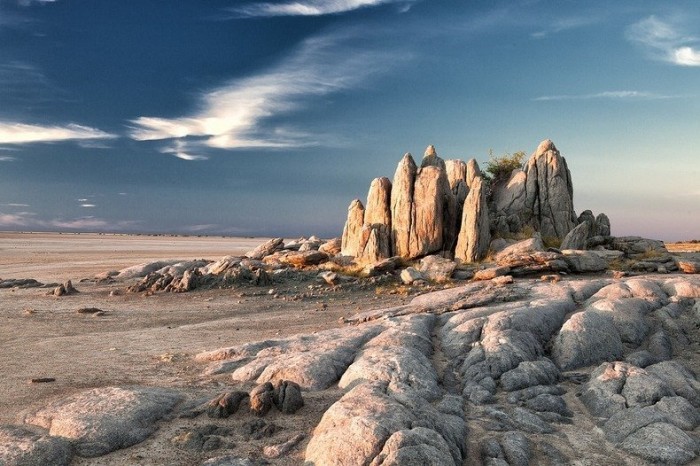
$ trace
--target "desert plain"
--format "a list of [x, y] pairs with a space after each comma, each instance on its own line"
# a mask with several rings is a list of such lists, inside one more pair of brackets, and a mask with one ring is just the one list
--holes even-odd
[[[150, 434], [142, 441], [101, 454], [56, 456], [72, 465], [326, 464], [323, 458], [349, 454], [344, 448], [362, 449], [363, 444], [352, 443], [354, 416], [380, 439], [369, 436], [371, 464], [420, 464], [400, 459], [401, 445], [424, 441], [423, 421], [449, 439], [433, 416], [441, 412], [463, 423], [454, 429], [465, 437], [436, 452], [432, 464], [441, 464], [447, 450], [467, 464], [653, 464], [640, 456], [631, 436], [616, 438], [605, 429], [612, 418], [607, 405], [592, 416], [594, 392], [606, 401], [605, 389], [594, 385], [600, 366], [592, 360], [584, 370], [565, 370], [573, 357], [555, 335], [564, 320], [595, 304], [594, 297], [611, 304], [617, 297], [643, 303], [644, 321], [626, 322], [640, 334], [623, 336], [617, 359], [636, 354], [629, 364], [652, 365], [665, 357], [634, 351], [643, 347], [654, 353], [653, 332], [662, 330], [672, 353], [668, 358], [691, 370], [700, 368], [700, 312], [697, 305], [700, 288], [697, 275], [637, 273], [622, 278], [603, 273], [544, 279], [537, 276], [493, 281], [450, 280], [439, 284], [422, 280], [408, 286], [389, 272], [383, 279], [350, 277], [337, 284], [318, 278], [319, 269], [300, 267], [258, 287], [246, 284], [222, 288], [198, 288], [183, 293], [127, 291], [140, 279], [122, 280], [103, 279], [134, 265], [162, 261], [205, 259], [214, 262], [226, 256], [242, 256], [268, 239], [244, 238], [0, 232], [0, 279], [34, 279], [45, 286], [0, 288], [0, 425], [20, 425], [54, 402], [96, 389], [142, 387], [177, 393], [177, 401], [155, 418], [146, 420]], [[392, 418], [391, 398], [379, 392], [360, 393], [375, 381], [337, 383], [308, 387], [300, 380], [305, 406], [290, 415], [273, 409], [260, 418], [244, 406], [227, 418], [211, 418], [200, 408], [219, 394], [236, 389], [251, 391], [261, 370], [235, 381], [217, 362], [232, 360], [236, 370], [244, 363], [265, 359], [253, 351], [243, 363], [230, 356], [247, 351], [247, 344], [265, 340], [277, 359], [294, 356], [281, 342], [296, 335], [343, 340], [346, 333], [358, 348], [337, 376], [361, 370], [374, 340], [396, 341], [381, 350], [408, 354], [432, 340], [434, 344], [418, 355], [434, 367], [413, 369], [400, 354], [382, 354], [393, 361], [384, 390], [416, 389], [429, 421], [411, 420], [404, 426], [421, 440], [399, 439], [397, 450], [385, 452], [389, 428], [371, 414]], [[551, 356], [562, 368], [561, 373], [550, 362], [526, 376], [536, 380], [501, 390], [528, 358], [500, 370], [499, 388], [469, 383], [470, 369], [454, 365], [453, 356], [476, 342], [488, 349], [486, 327], [505, 329], [497, 342], [510, 344], [511, 354], [521, 351], [507, 326], [521, 326], [513, 310], [527, 298], [526, 308], [560, 320], [543, 335], [543, 349], [533, 349], [534, 354]], [[678, 387], [676, 379], [663, 386], [627, 394], [626, 411], [645, 407], [666, 398], [681, 399], [697, 417], [698, 381]], [[349, 424], [321, 418], [350, 391], [371, 400], [377, 397], [389, 403], [349, 413]], [[672, 446], [675, 463], [695, 464], [698, 440], [697, 419], [675, 434], [686, 444]], [[546, 387], [535, 397], [545, 402], [561, 395], [563, 406], [558, 414], [528, 403], [526, 388]], [[666, 245], [675, 256], [698, 261], [697, 244]], [[634, 434], [644, 436], [639, 442], [651, 442], [657, 431], [641, 432], [650, 425], [670, 426], [662, 415], [654, 420], [637, 425]], [[630, 380], [644, 369], [617, 365], [612, 372]], [[53, 289], [69, 280], [78, 292], [57, 296]], [[474, 402], [455, 412], [455, 392]], [[269, 449], [291, 440], [293, 447], [276, 457]], [[479, 320], [482, 342], [463, 326]], [[374, 354], [368, 361], [382, 371], [386, 362]], [[318, 349], [334, 354], [333, 344]], [[319, 444], [326, 438], [325, 453], [319, 453]], [[357, 464], [350, 457], [336, 464]], [[497, 353], [492, 365], [502, 364]]]

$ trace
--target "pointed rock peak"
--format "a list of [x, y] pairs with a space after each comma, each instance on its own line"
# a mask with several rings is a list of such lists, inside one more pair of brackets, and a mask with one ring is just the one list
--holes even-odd
[[540, 143], [536, 151], [536, 155], [544, 154], [545, 153], [551, 150], [553, 151], [557, 151], [557, 149], [554, 144], [550, 139], [546, 139]]
[[423, 158], [421, 162], [421, 168], [429, 166], [435, 166], [445, 171], [446, 169], [444, 160], [439, 157], [433, 145], [429, 145], [426, 150]]
[[348, 208], [349, 212], [351, 210], [359, 209], [364, 210], [364, 206], [360, 199], [354, 199], [350, 204]]

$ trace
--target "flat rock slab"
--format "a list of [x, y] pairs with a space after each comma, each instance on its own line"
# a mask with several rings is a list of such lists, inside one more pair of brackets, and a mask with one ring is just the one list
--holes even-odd
[[50, 436], [22, 426], [5, 425], [0, 427], [0, 465], [9, 466], [47, 465], [58, 466], [67, 466], [71, 461], [73, 455], [70, 443], [63, 438]]
[[172, 411], [182, 397], [172, 390], [153, 388], [130, 388], [106, 387], [85, 391], [53, 402], [33, 415], [28, 415], [24, 422], [48, 429], [50, 434], [70, 440], [77, 454], [86, 457], [100, 456], [115, 450], [133, 445], [146, 439], [156, 429], [155, 422]]

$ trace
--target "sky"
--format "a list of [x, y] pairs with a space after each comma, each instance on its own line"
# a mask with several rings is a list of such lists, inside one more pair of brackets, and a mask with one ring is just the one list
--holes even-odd
[[541, 140], [552, 139], [572, 170], [575, 210], [608, 214], [614, 236], [635, 235], [669, 241], [700, 239], [700, 1], [620, 1], [369, 0], [119, 0], [0, 0], [0, 230], [134, 232], [258, 236], [339, 236], [352, 198], [365, 199], [372, 178], [393, 175], [397, 162], [408, 151], [418, 160], [430, 143], [442, 158], [476, 159], [483, 167], [491, 153], [533, 152]]

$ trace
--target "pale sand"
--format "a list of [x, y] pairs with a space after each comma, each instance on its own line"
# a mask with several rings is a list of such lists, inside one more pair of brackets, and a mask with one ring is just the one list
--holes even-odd
[[[213, 395], [231, 386], [226, 375], [203, 381], [200, 375], [203, 365], [194, 362], [191, 357], [198, 352], [247, 342], [340, 327], [339, 318], [351, 316], [358, 311], [394, 305], [408, 298], [400, 296], [348, 289], [333, 292], [326, 287], [313, 292], [314, 296], [298, 300], [284, 300], [285, 296], [309, 292], [310, 280], [275, 285], [276, 298], [268, 293], [270, 288], [249, 287], [233, 289], [197, 291], [179, 294], [159, 293], [151, 296], [123, 292], [126, 283], [106, 284], [79, 281], [101, 273], [155, 260], [172, 259], [218, 259], [227, 255], [241, 255], [266, 240], [261, 238], [171, 237], [36, 233], [0, 233], [0, 278], [33, 278], [45, 283], [72, 280], [80, 294], [59, 297], [49, 296], [46, 288], [0, 289], [0, 423], [20, 424], [24, 413], [38, 410], [49, 400], [66, 396], [84, 389], [103, 386], [146, 385], [177, 388], [185, 391], [206, 389]], [[169, 443], [179, 427], [212, 423], [205, 415], [193, 420], [181, 420], [163, 424], [157, 434], [141, 444], [94, 459], [74, 459], [74, 465], [125, 465], [142, 464], [195, 465], [218, 452], [193, 453], [177, 449]], [[282, 430], [271, 439], [246, 442], [236, 438], [235, 454], [259, 456], [264, 445], [283, 442], [298, 432], [310, 433], [324, 411], [340, 395], [331, 391], [307, 394], [307, 405], [298, 416], [271, 414], [265, 419], [280, 426]], [[271, 462], [277, 465], [300, 464], [308, 438], [287, 457]], [[216, 423], [238, 429], [251, 415], [242, 414]], [[94, 307], [107, 311], [102, 317], [76, 313], [78, 308]], [[54, 377], [56, 382], [34, 384], [28, 382], [35, 377]], [[114, 289], [120, 291], [118, 296], [109, 296]]]

